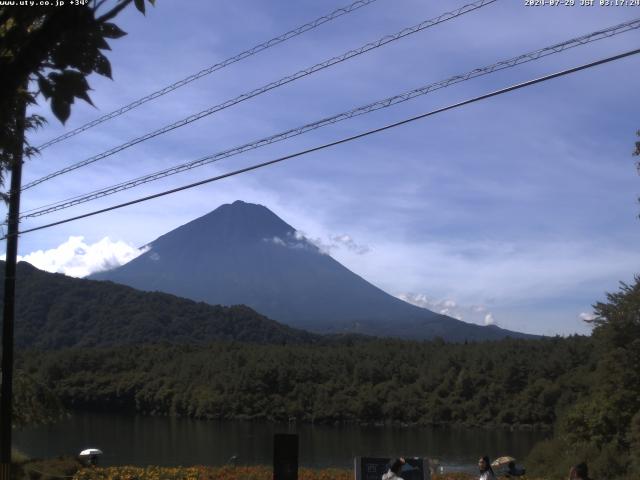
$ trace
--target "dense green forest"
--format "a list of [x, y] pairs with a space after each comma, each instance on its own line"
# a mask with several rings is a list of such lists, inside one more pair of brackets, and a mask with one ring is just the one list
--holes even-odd
[[52, 391], [32, 376], [23, 371], [17, 371], [14, 376], [13, 389], [13, 416], [12, 423], [16, 426], [29, 425], [54, 422], [64, 417], [67, 413], [60, 400]]
[[[144, 292], [109, 282], [89, 281], [41, 271], [27, 263], [19, 262], [17, 272], [15, 338], [16, 348], [58, 349], [77, 346], [96, 347], [169, 341], [173, 343], [203, 344], [217, 340], [232, 340], [262, 343], [311, 343], [326, 340], [320, 336], [275, 322], [243, 305], [228, 307], [210, 305], [156, 292]], [[0, 271], [4, 271], [4, 262], [0, 262]], [[3, 294], [0, 290], [0, 302]]]
[[21, 367], [47, 385], [71, 408], [119, 410], [161, 415], [181, 415], [202, 418], [287, 420], [290, 416], [306, 422], [397, 422], [426, 425], [522, 425], [551, 426], [560, 412], [587, 392], [588, 386], [583, 380], [596, 367], [590, 338], [572, 337], [567, 339], [511, 340], [490, 343], [448, 344], [441, 342], [418, 343], [394, 340], [357, 341], [340, 345], [253, 345], [242, 343], [215, 343], [205, 347], [170, 345], [27, 352], [19, 358]]
[[634, 285], [622, 285], [619, 291], [607, 295], [607, 303], [598, 303], [594, 306], [597, 317], [592, 335], [593, 347], [592, 358], [596, 359], [596, 367], [583, 379], [588, 388], [581, 393], [571, 407], [560, 414], [555, 426], [554, 438], [538, 445], [530, 455], [530, 463], [537, 473], [559, 478], [577, 458], [588, 461], [596, 478], [627, 478], [637, 480], [640, 476], [640, 277], [636, 277]]

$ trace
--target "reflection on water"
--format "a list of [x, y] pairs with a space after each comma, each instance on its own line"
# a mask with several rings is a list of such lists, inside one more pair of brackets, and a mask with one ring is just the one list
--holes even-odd
[[74, 455], [86, 448], [100, 448], [104, 453], [100, 465], [160, 465], [165, 466], [188, 465], [220, 465], [228, 462], [233, 455], [238, 455], [238, 464], [270, 464], [272, 460], [272, 438], [274, 433], [298, 433], [300, 437], [300, 465], [310, 467], [352, 467], [354, 456], [421, 456], [439, 459], [443, 465], [473, 465], [480, 455], [488, 454], [491, 458], [508, 454], [520, 459], [526, 456], [535, 443], [547, 435], [543, 432], [467, 429], [450, 429], [382, 427], [292, 425], [244, 422], [223, 422], [161, 417], [151, 417], [89, 413], [78, 413], [69, 419], [54, 425], [25, 428], [14, 432], [14, 445], [32, 457], [50, 457], [58, 455]]

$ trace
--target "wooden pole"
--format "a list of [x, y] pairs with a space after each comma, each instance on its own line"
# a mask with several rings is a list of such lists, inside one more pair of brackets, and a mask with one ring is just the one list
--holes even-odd
[[9, 198], [8, 227], [7, 238], [5, 272], [2, 336], [2, 358], [1, 362], [2, 376], [0, 390], [0, 480], [9, 480], [11, 463], [13, 401], [13, 364], [15, 297], [15, 281], [18, 245], [18, 235], [21, 179], [23, 159], [24, 137], [26, 113], [26, 88], [18, 93], [19, 97], [16, 113], [15, 131], [16, 139], [11, 168], [11, 184]]

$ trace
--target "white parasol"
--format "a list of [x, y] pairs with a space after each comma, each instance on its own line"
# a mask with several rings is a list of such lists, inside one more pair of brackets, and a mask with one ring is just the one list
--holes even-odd
[[494, 460], [491, 464], [492, 467], [497, 467], [505, 465], [513, 461], [515, 462], [515, 458], [510, 456], [503, 456]]
[[102, 455], [103, 453], [101, 450], [93, 448], [89, 448], [84, 450], [80, 452], [79, 456], [83, 457], [86, 456]]

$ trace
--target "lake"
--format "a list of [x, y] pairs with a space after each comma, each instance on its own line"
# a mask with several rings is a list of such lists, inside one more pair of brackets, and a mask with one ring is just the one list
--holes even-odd
[[511, 455], [519, 459], [524, 458], [536, 442], [547, 437], [548, 432], [471, 429], [400, 427], [382, 427], [295, 425], [233, 421], [209, 421], [180, 418], [135, 416], [118, 414], [76, 413], [72, 417], [53, 425], [23, 428], [14, 432], [14, 446], [32, 457], [50, 457], [60, 455], [76, 455], [84, 448], [99, 448], [105, 453], [100, 460], [100, 465], [159, 465], [163, 466], [192, 465], [223, 465], [233, 456], [238, 456], [238, 464], [270, 464], [272, 460], [272, 438], [274, 433], [298, 433], [300, 441], [300, 465], [313, 468], [336, 467], [352, 468], [354, 456], [421, 456], [438, 459], [449, 470], [467, 469], [475, 465], [479, 456], [487, 454], [492, 458], [503, 455]]

